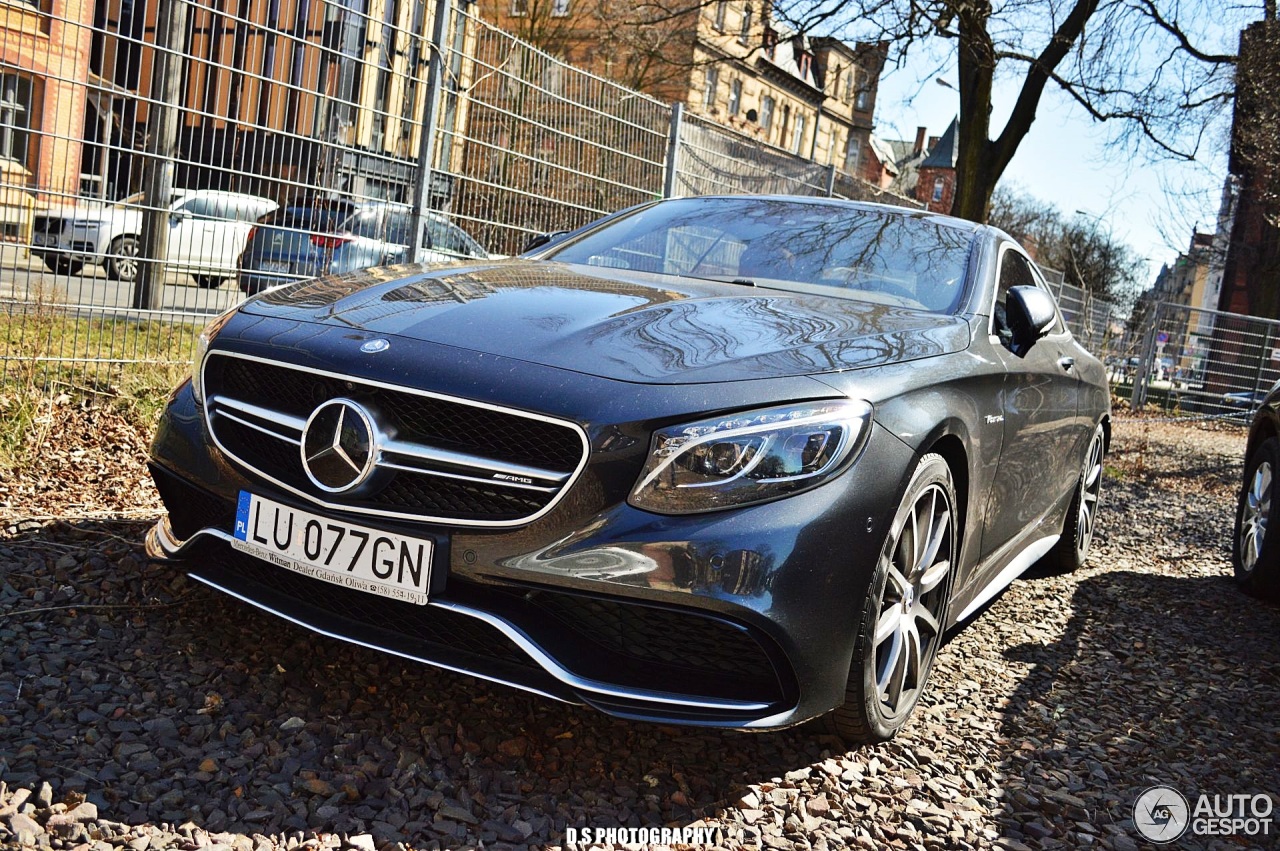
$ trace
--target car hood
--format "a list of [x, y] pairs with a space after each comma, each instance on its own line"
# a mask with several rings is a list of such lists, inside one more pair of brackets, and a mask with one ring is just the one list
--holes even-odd
[[384, 267], [277, 288], [247, 302], [241, 309], [247, 313], [351, 328], [361, 336], [407, 337], [623, 381], [650, 383], [705, 383], [824, 373], [915, 360], [965, 349], [970, 332], [964, 319], [836, 297], [530, 260], [428, 268], [412, 265]]

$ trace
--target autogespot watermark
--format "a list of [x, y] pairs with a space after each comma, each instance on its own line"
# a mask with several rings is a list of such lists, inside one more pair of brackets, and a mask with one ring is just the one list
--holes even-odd
[[1193, 807], [1186, 797], [1174, 788], [1166, 785], [1158, 785], [1145, 790], [1134, 803], [1133, 822], [1142, 837], [1156, 843], [1168, 843], [1178, 839], [1188, 832], [1197, 836], [1236, 836], [1259, 837], [1271, 835], [1274, 802], [1268, 794], [1200, 794]]

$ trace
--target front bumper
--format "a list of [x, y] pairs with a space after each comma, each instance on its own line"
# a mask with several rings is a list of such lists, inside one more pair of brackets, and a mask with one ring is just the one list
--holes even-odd
[[[153, 473], [170, 514], [147, 535], [148, 554], [179, 563], [194, 579], [318, 633], [631, 719], [742, 729], [783, 728], [822, 714], [843, 702], [856, 620], [913, 452], [898, 439], [875, 425], [860, 459], [846, 473], [822, 487], [775, 502], [701, 515], [661, 516], [638, 510], [606, 494], [620, 492], [611, 478], [634, 482], [635, 464], [592, 461], [563, 504], [538, 521], [513, 529], [472, 529], [409, 521], [378, 520], [375, 524], [406, 535], [431, 536], [436, 542], [431, 602], [419, 607], [309, 579], [235, 551], [229, 545], [237, 495], [241, 488], [319, 514], [316, 505], [248, 477], [213, 448], [202, 417], [187, 388], [181, 388], [166, 411], [153, 448]], [[591, 428], [593, 448], [616, 426]]]

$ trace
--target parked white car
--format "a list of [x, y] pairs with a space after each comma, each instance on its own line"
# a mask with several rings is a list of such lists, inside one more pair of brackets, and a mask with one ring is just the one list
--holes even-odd
[[[75, 274], [86, 264], [102, 264], [111, 278], [130, 283], [137, 277], [142, 246], [143, 195], [137, 194], [114, 203], [84, 201], [70, 207], [47, 211], [35, 217], [32, 252], [41, 257], [50, 269], [61, 274]], [[278, 203], [259, 196], [213, 190], [174, 191], [169, 218], [168, 262], [177, 270], [190, 274], [200, 287], [213, 288], [236, 275], [236, 260], [244, 249], [253, 223], [276, 209]]]

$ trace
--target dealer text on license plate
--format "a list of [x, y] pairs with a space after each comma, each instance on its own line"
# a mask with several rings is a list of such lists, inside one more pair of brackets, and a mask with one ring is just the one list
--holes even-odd
[[305, 512], [241, 490], [232, 544], [233, 548], [310, 577], [346, 587], [417, 604], [427, 603], [433, 542], [339, 521]]

